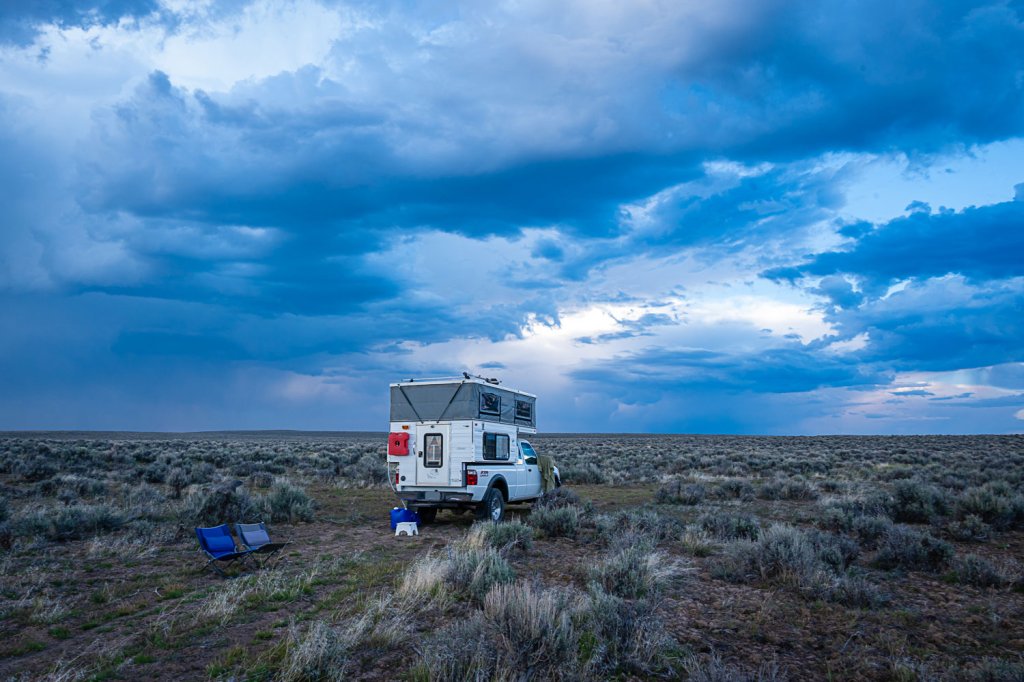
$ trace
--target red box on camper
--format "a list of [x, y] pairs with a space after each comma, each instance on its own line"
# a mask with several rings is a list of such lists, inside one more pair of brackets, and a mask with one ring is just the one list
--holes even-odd
[[405, 456], [409, 454], [408, 446], [409, 434], [401, 432], [399, 433], [390, 433], [388, 441], [388, 455]]

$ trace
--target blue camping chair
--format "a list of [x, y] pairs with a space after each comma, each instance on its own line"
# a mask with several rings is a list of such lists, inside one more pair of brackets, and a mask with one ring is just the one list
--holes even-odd
[[289, 544], [291, 542], [271, 542], [264, 522], [252, 524], [235, 523], [235, 530], [243, 546], [253, 555], [261, 555], [265, 557], [261, 565], [265, 565], [272, 559], [274, 554]]
[[251, 550], [238, 551], [227, 524], [223, 524], [215, 527], [196, 527], [195, 531], [202, 551], [210, 558], [205, 567], [211, 567], [222, 576], [227, 576], [217, 562], [222, 563], [227, 566], [237, 561], [245, 559], [251, 554]]

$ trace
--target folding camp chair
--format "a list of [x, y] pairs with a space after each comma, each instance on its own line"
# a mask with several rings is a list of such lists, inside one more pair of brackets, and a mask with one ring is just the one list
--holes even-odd
[[217, 562], [222, 563], [227, 566], [237, 561], [244, 560], [253, 552], [249, 549], [238, 551], [227, 523], [213, 527], [196, 527], [195, 531], [202, 551], [210, 558], [204, 568], [211, 567], [222, 576], [227, 576]]
[[251, 524], [235, 523], [236, 532], [243, 546], [253, 554], [256, 559], [258, 554], [264, 556], [261, 566], [265, 566], [279, 550], [292, 543], [288, 542], [271, 542], [264, 522]]

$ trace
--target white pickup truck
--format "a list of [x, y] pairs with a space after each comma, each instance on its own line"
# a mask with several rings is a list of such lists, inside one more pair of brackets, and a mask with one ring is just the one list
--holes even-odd
[[546, 480], [537, 454], [524, 436], [536, 434], [536, 395], [498, 386], [497, 381], [465, 375], [461, 378], [413, 380], [391, 384], [391, 414], [387, 456], [389, 479], [396, 494], [406, 506], [418, 511], [422, 524], [433, 521], [439, 509], [475, 510], [479, 518], [501, 521], [507, 504], [533, 502], [549, 487], [560, 485], [557, 469], [552, 466]]

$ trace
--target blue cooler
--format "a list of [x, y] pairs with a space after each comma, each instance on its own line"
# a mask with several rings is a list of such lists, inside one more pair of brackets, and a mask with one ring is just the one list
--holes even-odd
[[408, 509], [397, 507], [391, 510], [390, 517], [391, 529], [395, 531], [398, 523], [407, 522], [414, 522], [419, 524], [419, 516], [415, 511]]

